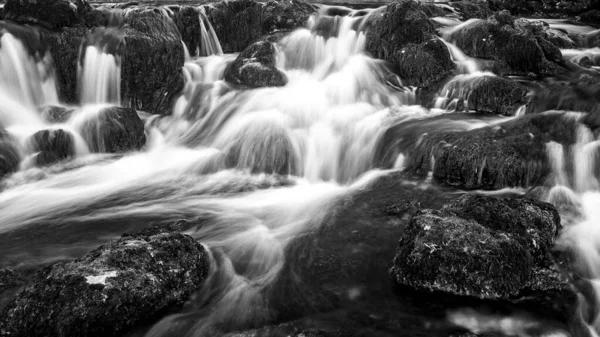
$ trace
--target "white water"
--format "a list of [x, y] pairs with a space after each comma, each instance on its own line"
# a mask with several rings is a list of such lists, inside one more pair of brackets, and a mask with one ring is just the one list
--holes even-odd
[[117, 105], [121, 105], [121, 57], [117, 55], [113, 55], [102, 49], [96, 46], [82, 46], [85, 50], [85, 56], [83, 61], [82, 59], [83, 64], [78, 67], [78, 88], [80, 95], [80, 104], [86, 104], [111, 103]]
[[200, 12], [201, 43], [201, 47], [197, 52], [197, 56], [223, 55], [223, 51], [220, 42], [212, 25], [208, 19], [205, 11], [204, 7], [200, 7], [201, 13]]

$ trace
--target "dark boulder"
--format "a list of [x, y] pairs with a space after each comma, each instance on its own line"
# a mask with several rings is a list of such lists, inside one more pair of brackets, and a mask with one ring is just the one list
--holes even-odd
[[540, 83], [534, 88], [529, 102], [527, 106], [527, 113], [536, 113], [551, 110], [577, 111], [582, 112], [600, 113], [600, 76], [593, 73], [574, 73], [559, 81], [550, 79]]
[[579, 14], [580, 21], [584, 23], [595, 27], [600, 28], [600, 10], [596, 9]]
[[150, 323], [165, 313], [168, 309], [181, 304], [197, 289], [201, 287], [208, 274], [209, 256], [203, 246], [187, 235], [166, 232], [158, 229], [150, 229], [134, 234], [127, 234], [90, 252], [82, 258], [72, 262], [58, 263], [41, 270], [33, 280], [5, 309], [0, 320], [4, 322], [4, 333], [11, 336], [121, 336], [125, 331], [144, 323]]
[[500, 12], [485, 20], [477, 20], [452, 34], [449, 39], [465, 52], [468, 56], [494, 61], [493, 67], [495, 72], [501, 75], [528, 75], [532, 74], [543, 75], [554, 75], [561, 72], [560, 64], [562, 59], [559, 49], [541, 35], [536, 35], [527, 27], [519, 26], [508, 12]]
[[122, 100], [135, 109], [153, 113], [165, 113], [170, 109], [172, 100], [180, 91], [183, 87], [183, 75], [181, 70], [184, 63], [184, 53], [180, 33], [165, 8], [132, 8], [127, 11], [125, 17], [125, 50], [122, 62]]
[[96, 114], [92, 116], [73, 116], [74, 119], [82, 118], [76, 122], [77, 128], [92, 152], [111, 153], [119, 153], [128, 151], [139, 150], [145, 143], [146, 139], [144, 131], [144, 124], [134, 109], [119, 107], [100, 107]]
[[[569, 321], [574, 318], [578, 302], [576, 293], [571, 290], [568, 280], [557, 270], [549, 252], [561, 227], [559, 213], [552, 205], [529, 199], [502, 199], [479, 195], [465, 195], [438, 210], [422, 210], [417, 212], [402, 235], [390, 274], [397, 284], [422, 291], [428, 291], [488, 300], [499, 300], [535, 308], [541, 313]], [[550, 297], [557, 304], [548, 306]]]
[[201, 48], [202, 41], [201, 40], [201, 25], [203, 24], [200, 18], [201, 12], [200, 8], [186, 5], [185, 6], [181, 6], [174, 16], [174, 21], [181, 35], [182, 41], [185, 43], [190, 55], [198, 55], [198, 52]]
[[264, 6], [262, 14], [262, 28], [263, 34], [269, 34], [281, 30], [291, 30], [305, 25], [311, 15], [316, 13], [316, 7], [302, 0], [269, 0]]
[[0, 294], [6, 291], [19, 286], [24, 285], [25, 281], [22, 276], [12, 270], [8, 269], [0, 269]]
[[239, 52], [243, 50], [255, 40], [259, 38], [263, 35], [262, 26], [262, 4], [252, 0], [234, 0], [230, 1], [222, 1], [211, 4], [204, 7], [208, 17], [221, 43], [222, 48], [225, 53]]
[[511, 80], [505, 78], [492, 76], [486, 76], [481, 78], [473, 88], [468, 97], [468, 108], [480, 112], [497, 114], [512, 115], [516, 112], [518, 108], [526, 103], [526, 98], [527, 90], [521, 85]]
[[253, 44], [244, 50], [227, 68], [225, 74], [225, 79], [230, 82], [254, 87], [277, 86], [284, 86], [287, 82], [287, 76], [275, 67], [275, 47], [269, 42], [265, 41], [261, 41]]
[[4, 178], [3, 177], [18, 170], [21, 158], [20, 157], [20, 152], [16, 145], [16, 140], [11, 136], [4, 130], [0, 130], [0, 178]]
[[458, 11], [464, 21], [465, 20], [475, 18], [484, 19], [492, 15], [493, 11], [489, 7], [488, 3], [484, 1], [478, 0], [468, 0], [466, 1], [460, 1], [450, 2], [450, 5]]
[[429, 19], [424, 5], [412, 0], [403, 0], [387, 6], [382, 14], [377, 16], [368, 25], [366, 50], [375, 57], [391, 62], [393, 66], [398, 68], [398, 73], [408, 85], [421, 86], [428, 86], [448, 76], [454, 68], [454, 64], [451, 60], [449, 50], [435, 35], [435, 24]]
[[79, 53], [81, 44], [89, 32], [88, 28], [82, 25], [74, 25], [76, 26], [64, 28], [58, 31], [42, 30], [44, 38], [48, 45], [53, 60], [60, 100], [68, 104], [74, 104], [78, 103], [77, 86], [77, 74]]
[[96, 25], [97, 14], [87, 0], [46, 0], [42, 1], [36, 0], [7, 0], [4, 9], [4, 19], [29, 24], [36, 24], [49, 29], [55, 29], [72, 26], [78, 24], [85, 24]]
[[[441, 131], [428, 133], [432, 127], [424, 124], [425, 129], [419, 129], [421, 121], [417, 121], [400, 124], [387, 130], [381, 140], [377, 155], [381, 166], [390, 167], [397, 156], [398, 151], [406, 155], [406, 170], [422, 175], [432, 172], [434, 181], [444, 184], [469, 189], [499, 189], [507, 187], [526, 187], [544, 183], [548, 177], [550, 170], [546, 153], [546, 143], [553, 141], [568, 146], [576, 141], [577, 120], [559, 112], [549, 112], [541, 114], [530, 115], [492, 126], [463, 131]], [[407, 130], [421, 130], [410, 139], [420, 138], [418, 142], [405, 143]], [[445, 122], [442, 120], [436, 120], [437, 126]]]
[[73, 135], [62, 129], [52, 129], [39, 131], [32, 135], [28, 142], [32, 152], [38, 152], [35, 158], [35, 164], [38, 166], [46, 166], [69, 158], [75, 155], [75, 141]]

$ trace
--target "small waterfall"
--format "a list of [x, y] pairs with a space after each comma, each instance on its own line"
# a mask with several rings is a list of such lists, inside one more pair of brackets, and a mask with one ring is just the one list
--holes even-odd
[[476, 73], [460, 74], [451, 79], [440, 91], [435, 101], [435, 108], [447, 110], [459, 110], [468, 111], [468, 103], [469, 97], [473, 89], [478, 85], [486, 78], [496, 76], [496, 75], [490, 72], [474, 72]]
[[222, 55], [223, 51], [219, 40], [215, 32], [213, 27], [208, 18], [205, 11], [204, 7], [200, 7], [200, 18], [201, 40], [201, 47], [197, 52], [198, 56]]
[[[50, 54], [33, 56], [30, 55], [21, 41], [8, 32], [0, 32], [1, 36], [0, 41], [0, 92], [30, 109], [34, 109], [39, 106], [58, 103], [58, 95], [52, 66], [52, 62]], [[2, 105], [6, 105], [3, 101]]]
[[457, 46], [453, 43], [448, 42], [443, 39], [440, 39], [448, 48], [450, 52], [452, 60], [456, 64], [460, 74], [472, 74], [482, 71], [476, 59], [469, 57]]
[[80, 102], [83, 104], [94, 104], [109, 103], [121, 105], [121, 56], [123, 44], [123, 34], [116, 28], [108, 28], [106, 29], [98, 29], [87, 38], [82, 44], [79, 57], [78, 78], [78, 87]]

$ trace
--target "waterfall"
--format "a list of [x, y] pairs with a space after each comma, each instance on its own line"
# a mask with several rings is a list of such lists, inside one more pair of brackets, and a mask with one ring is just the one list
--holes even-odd
[[53, 70], [51, 66], [52, 62], [50, 54], [31, 56], [21, 41], [8, 32], [0, 32], [1, 36], [0, 41], [0, 93], [5, 95], [11, 97], [11, 101], [16, 101], [30, 109], [34, 109], [39, 106], [58, 103], [58, 95]]
[[98, 29], [88, 36], [81, 46], [78, 67], [78, 85], [79, 99], [82, 104], [94, 104], [109, 103], [121, 105], [121, 56], [123, 44], [123, 36], [121, 31], [117, 28], [107, 28], [105, 29]]
[[221, 45], [212, 25], [209, 20], [206, 14], [204, 7], [200, 7], [200, 19], [201, 39], [201, 46], [197, 53], [199, 56], [222, 55], [223, 51]]

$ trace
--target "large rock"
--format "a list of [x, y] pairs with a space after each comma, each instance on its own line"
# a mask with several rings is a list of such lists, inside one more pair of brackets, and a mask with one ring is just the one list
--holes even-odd
[[245, 49], [249, 44], [263, 35], [262, 26], [262, 5], [254, 0], [234, 0], [230, 1], [222, 1], [205, 6], [206, 12], [221, 43], [223, 52], [228, 53], [239, 52]]
[[494, 61], [493, 67], [495, 72], [501, 75], [511, 74], [516, 75], [528, 75], [532, 73], [539, 75], [552, 75], [561, 72], [562, 55], [557, 47], [541, 35], [535, 35], [526, 27], [518, 25], [509, 13], [505, 11], [496, 14], [488, 19], [475, 21], [450, 35], [449, 40], [453, 42], [469, 56]]
[[397, 284], [423, 291], [440, 292], [457, 296], [464, 296], [487, 300], [500, 300], [536, 308], [538, 312], [568, 321], [572, 320], [575, 315], [578, 301], [576, 293], [572, 291], [569, 282], [556, 268], [551, 258], [550, 251], [561, 227], [559, 213], [552, 205], [534, 200], [522, 199], [501, 199], [479, 195], [466, 195], [438, 210], [421, 210], [415, 214], [402, 236], [390, 273]]
[[317, 7], [302, 0], [269, 0], [264, 6], [262, 14], [262, 26], [263, 34], [269, 34], [281, 30], [291, 30], [305, 25], [311, 15], [316, 12], [316, 8]]
[[83, 110], [79, 115], [75, 115], [73, 118], [79, 132], [87, 143], [91, 151], [95, 152], [110, 153], [117, 153], [135, 150], [139, 150], [145, 143], [146, 139], [144, 131], [144, 124], [134, 109], [118, 107], [99, 107], [95, 114], [85, 115]]
[[92, 7], [87, 0], [7, 0], [4, 9], [4, 19], [16, 21], [21, 23], [36, 24], [49, 29], [55, 29], [72, 26], [78, 24], [86, 24], [95, 25], [98, 13], [94, 12]]
[[399, 69], [399, 74], [407, 85], [426, 87], [448, 76], [454, 68], [454, 64], [451, 60], [447, 47], [440, 41], [436, 39], [435, 30], [435, 25], [428, 17], [425, 6], [415, 1], [409, 0], [402, 0], [387, 6], [382, 14], [377, 16], [369, 23], [366, 48], [374, 57], [386, 60], [390, 62]]
[[39, 131], [32, 135], [28, 142], [32, 152], [37, 152], [35, 159], [35, 164], [38, 166], [47, 166], [69, 158], [75, 155], [75, 141], [72, 134], [62, 129], [52, 129]]
[[468, 108], [480, 112], [498, 114], [511, 115], [515, 113], [519, 107], [526, 103], [527, 90], [521, 85], [511, 80], [501, 77], [485, 76], [475, 85], [468, 98]]
[[10, 269], [0, 269], [0, 294], [6, 291], [19, 286], [24, 285], [25, 281], [22, 276]]
[[[463, 131], [444, 131], [430, 132], [442, 124], [450, 122], [452, 117], [440, 117], [430, 124], [426, 120], [403, 123], [387, 130], [381, 140], [378, 155], [380, 166], [387, 167], [393, 164], [399, 151], [407, 156], [405, 163], [407, 170], [422, 175], [432, 172], [434, 181], [444, 184], [469, 189], [499, 189], [507, 187], [526, 187], [544, 183], [551, 171], [546, 152], [546, 143], [553, 141], [568, 146], [576, 142], [578, 122], [567, 114], [556, 112], [548, 112], [541, 114], [530, 115], [492, 126]], [[406, 142], [406, 139], [418, 139], [418, 142]]]
[[202, 285], [208, 274], [209, 262], [208, 254], [202, 245], [189, 236], [153, 228], [134, 234], [126, 235], [92, 251], [80, 259], [70, 262], [55, 264], [40, 271], [29, 286], [22, 291], [5, 309], [0, 320], [4, 323], [3, 333], [12, 336], [120, 336], [128, 330], [141, 324], [151, 322], [174, 306], [180, 305], [197, 289]]
[[191, 55], [198, 55], [198, 52], [201, 48], [202, 43], [201, 38], [202, 23], [200, 18], [201, 12], [200, 8], [186, 5], [180, 7], [179, 10], [175, 13], [174, 20], [181, 35], [182, 41], [185, 43], [188, 50]]
[[123, 101], [133, 108], [152, 113], [167, 113], [171, 106], [171, 101], [183, 87], [183, 77], [181, 69], [184, 63], [184, 53], [180, 34], [177, 27], [164, 8], [150, 8], [132, 8], [127, 10], [125, 17], [125, 50], [122, 63], [122, 93]]
[[275, 48], [269, 41], [261, 41], [253, 44], [244, 50], [227, 68], [225, 74], [225, 79], [230, 82], [254, 87], [277, 86], [283, 86], [287, 83], [287, 79], [286, 75], [276, 68], [275, 53]]

